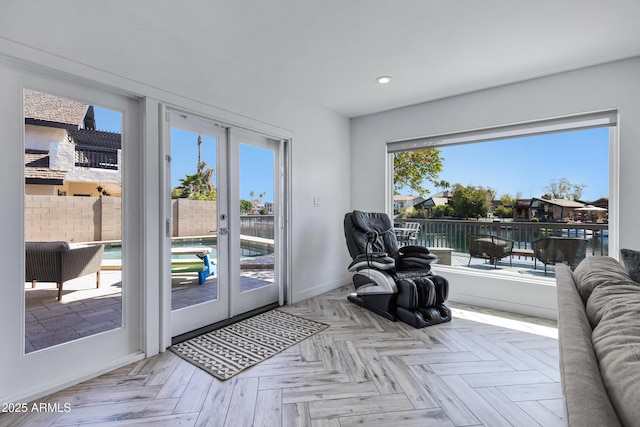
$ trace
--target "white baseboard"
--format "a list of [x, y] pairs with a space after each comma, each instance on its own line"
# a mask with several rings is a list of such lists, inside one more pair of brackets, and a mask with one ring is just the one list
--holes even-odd
[[49, 384], [39, 384], [31, 389], [19, 395], [0, 397], [0, 402], [31, 402], [35, 400], [49, 395], [82, 382], [96, 377], [127, 365], [144, 359], [145, 355], [141, 351], [105, 364], [89, 371], [78, 373], [74, 371], [69, 372], [71, 375], [63, 381]]
[[292, 304], [298, 302], [302, 301], [306, 299], [314, 297], [338, 288], [346, 285], [351, 283], [351, 275], [349, 274], [342, 278], [334, 281], [323, 283], [309, 289], [296, 293], [290, 297], [288, 303]]

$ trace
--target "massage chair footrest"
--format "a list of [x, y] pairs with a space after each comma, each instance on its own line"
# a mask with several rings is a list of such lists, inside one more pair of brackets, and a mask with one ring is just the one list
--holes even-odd
[[426, 307], [421, 307], [411, 310], [398, 306], [396, 310], [397, 318], [401, 321], [410, 325], [416, 328], [421, 328], [447, 322], [451, 320], [451, 310], [443, 304], [439, 304]]
[[367, 309], [389, 320], [393, 321], [397, 321], [396, 310], [396, 306], [397, 294], [380, 294], [362, 295], [352, 294], [347, 297], [348, 301]]

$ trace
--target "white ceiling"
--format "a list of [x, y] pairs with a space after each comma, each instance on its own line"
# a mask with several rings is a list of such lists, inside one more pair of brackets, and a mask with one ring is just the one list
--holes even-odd
[[[351, 117], [363, 115], [611, 61], [640, 55], [640, 0], [279, 0], [191, 0], [184, 2], [147, 0], [117, 4], [123, 9], [182, 37], [188, 36], [202, 44], [206, 55], [222, 57], [280, 86], [287, 91]], [[376, 84], [375, 78], [381, 75], [393, 76], [392, 83], [385, 85]]]

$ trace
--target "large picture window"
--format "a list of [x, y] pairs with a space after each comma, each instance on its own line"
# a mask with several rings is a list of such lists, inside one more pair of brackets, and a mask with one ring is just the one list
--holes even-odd
[[394, 220], [399, 229], [419, 228], [412, 241], [432, 248], [445, 264], [470, 271], [481, 271], [515, 275], [522, 277], [554, 278], [554, 265], [561, 262], [574, 266], [587, 256], [598, 256], [616, 253], [611, 244], [610, 225], [615, 219], [615, 194], [609, 194], [614, 186], [611, 164], [616, 150], [616, 111], [603, 112], [479, 130], [389, 142], [387, 146], [392, 179]]

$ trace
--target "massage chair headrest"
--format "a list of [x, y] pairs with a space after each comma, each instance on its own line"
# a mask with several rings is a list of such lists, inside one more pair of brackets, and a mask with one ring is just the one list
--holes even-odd
[[351, 217], [355, 227], [364, 233], [368, 233], [371, 235], [375, 234], [380, 235], [389, 231], [392, 227], [389, 217], [384, 213], [366, 213], [358, 210], [354, 210]]

